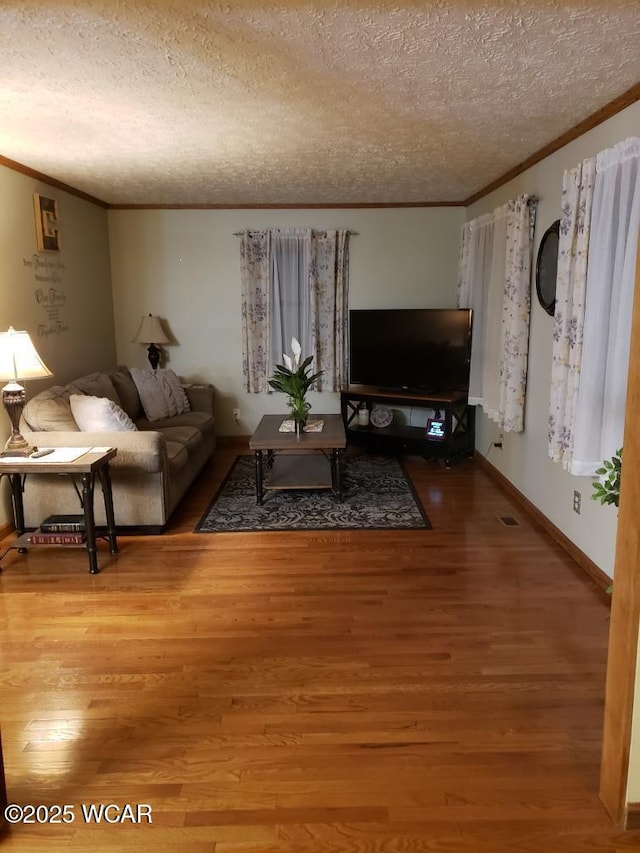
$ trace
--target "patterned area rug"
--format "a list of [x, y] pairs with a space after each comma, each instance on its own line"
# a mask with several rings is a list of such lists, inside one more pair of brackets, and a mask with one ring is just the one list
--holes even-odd
[[256, 504], [254, 469], [254, 461], [252, 456], [239, 456], [195, 530], [201, 533], [282, 530], [353, 529], [432, 529], [429, 522], [400, 463], [392, 458], [369, 456], [346, 456], [344, 469], [344, 500], [339, 504], [330, 490], [267, 490], [262, 507]]

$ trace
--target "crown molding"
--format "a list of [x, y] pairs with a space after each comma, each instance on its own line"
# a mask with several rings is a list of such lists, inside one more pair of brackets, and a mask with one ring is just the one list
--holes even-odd
[[20, 173], [56, 188], [62, 190], [82, 199], [90, 202], [106, 209], [108, 205], [105, 201], [84, 192], [54, 178], [11, 159], [0, 155], [0, 165]]

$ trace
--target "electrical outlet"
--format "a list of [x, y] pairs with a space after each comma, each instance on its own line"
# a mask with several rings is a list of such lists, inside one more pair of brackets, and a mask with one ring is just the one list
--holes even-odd
[[581, 509], [581, 494], [578, 490], [574, 490], [573, 495], [573, 511], [580, 515]]
[[238, 408], [233, 408], [233, 417], [236, 424], [239, 422], [240, 416], [240, 409]]

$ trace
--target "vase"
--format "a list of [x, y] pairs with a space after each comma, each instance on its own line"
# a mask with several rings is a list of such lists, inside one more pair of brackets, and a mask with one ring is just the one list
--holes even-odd
[[299, 435], [303, 434], [306, 424], [306, 420], [294, 419], [295, 433]]

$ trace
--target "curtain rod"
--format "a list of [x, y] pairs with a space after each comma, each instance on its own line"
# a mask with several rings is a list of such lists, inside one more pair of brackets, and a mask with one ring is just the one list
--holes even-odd
[[[351, 236], [359, 236], [359, 232], [355, 232], [347, 229], [347, 233]], [[239, 232], [232, 232], [234, 236], [242, 236], [246, 231], [241, 231]], [[310, 229], [322, 233], [326, 233], [327, 229]], [[258, 233], [257, 231], [248, 230], [248, 233], [251, 234]], [[331, 230], [341, 230], [339, 229], [328, 229]], [[269, 229], [263, 229], [266, 230], [271, 230]], [[278, 228], [274, 230], [279, 230]]]

